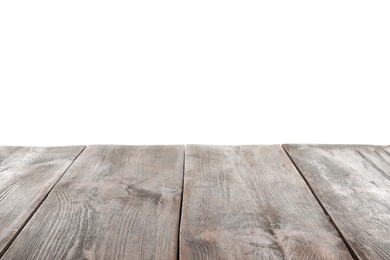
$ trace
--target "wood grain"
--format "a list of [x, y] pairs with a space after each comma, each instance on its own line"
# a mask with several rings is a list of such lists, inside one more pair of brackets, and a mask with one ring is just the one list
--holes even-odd
[[284, 145], [289, 154], [336, 225], [359, 259], [390, 259], [390, 148], [378, 146], [346, 145]]
[[0, 147], [0, 258], [8, 246], [51, 189], [84, 147], [82, 146], [77, 146], [73, 147]]
[[166, 259], [173, 259], [177, 258], [178, 236], [183, 174], [184, 152], [184, 146], [88, 146], [53, 190], [48, 197], [5, 254], [5, 259]]
[[350, 253], [307, 186], [283, 150], [280, 146], [210, 146], [188, 145], [186, 151], [184, 194], [180, 233], [180, 255], [182, 259], [351, 259]]

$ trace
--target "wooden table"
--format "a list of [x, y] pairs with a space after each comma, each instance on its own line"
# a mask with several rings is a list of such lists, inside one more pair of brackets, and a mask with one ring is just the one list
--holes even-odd
[[212, 146], [206, 145], [150, 146], [107, 146], [43, 147], [0, 147], [0, 258], [6, 259], [251, 259], [390, 259], [390, 147], [355, 145]]

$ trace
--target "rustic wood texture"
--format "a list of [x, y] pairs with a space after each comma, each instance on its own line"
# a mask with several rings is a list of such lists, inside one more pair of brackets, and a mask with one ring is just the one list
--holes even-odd
[[184, 193], [180, 233], [180, 259], [351, 259], [351, 255], [336, 230], [328, 219], [318, 203], [284, 151], [281, 146], [211, 146], [189, 145], [186, 150]]
[[332, 219], [358, 258], [363, 259], [390, 259], [390, 148], [378, 146], [338, 145], [285, 145], [285, 148]]
[[75, 147], [0, 147], [0, 257], [14, 238], [54, 185], [57, 182], [84, 147], [78, 146]]
[[180, 213], [183, 173], [184, 153], [184, 146], [88, 146], [53, 190], [48, 197], [5, 254], [5, 259], [163, 259], [173, 259], [177, 258], [178, 242], [178, 230]]

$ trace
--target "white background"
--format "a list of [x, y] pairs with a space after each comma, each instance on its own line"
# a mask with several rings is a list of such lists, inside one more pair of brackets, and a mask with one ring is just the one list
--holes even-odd
[[283, 143], [347, 143], [390, 144], [389, 98], [387, 94], [390, 84], [390, 6], [389, 1], [228, 1], [199, 0], [193, 1], [79, 1], [30, 1], [2, 0], [0, 4], [0, 145], [141, 144], [260, 144]]

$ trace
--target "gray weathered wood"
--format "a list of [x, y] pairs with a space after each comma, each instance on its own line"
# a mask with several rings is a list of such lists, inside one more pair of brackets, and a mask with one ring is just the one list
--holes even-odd
[[363, 259], [390, 259], [390, 148], [378, 146], [346, 145], [284, 145], [287, 151], [330, 216], [358, 258]]
[[5, 259], [166, 259], [173, 259], [177, 258], [178, 242], [178, 232], [182, 187], [184, 155], [184, 146], [88, 146], [74, 163], [67, 173], [57, 184], [48, 197], [5, 254]]
[[17, 234], [54, 185], [57, 182], [84, 147], [82, 146], [73, 147], [0, 147], [0, 257]]
[[180, 253], [181, 259], [351, 259], [351, 255], [342, 240], [286, 154], [281, 146], [210, 146], [188, 145], [186, 151], [184, 193], [180, 233]]

